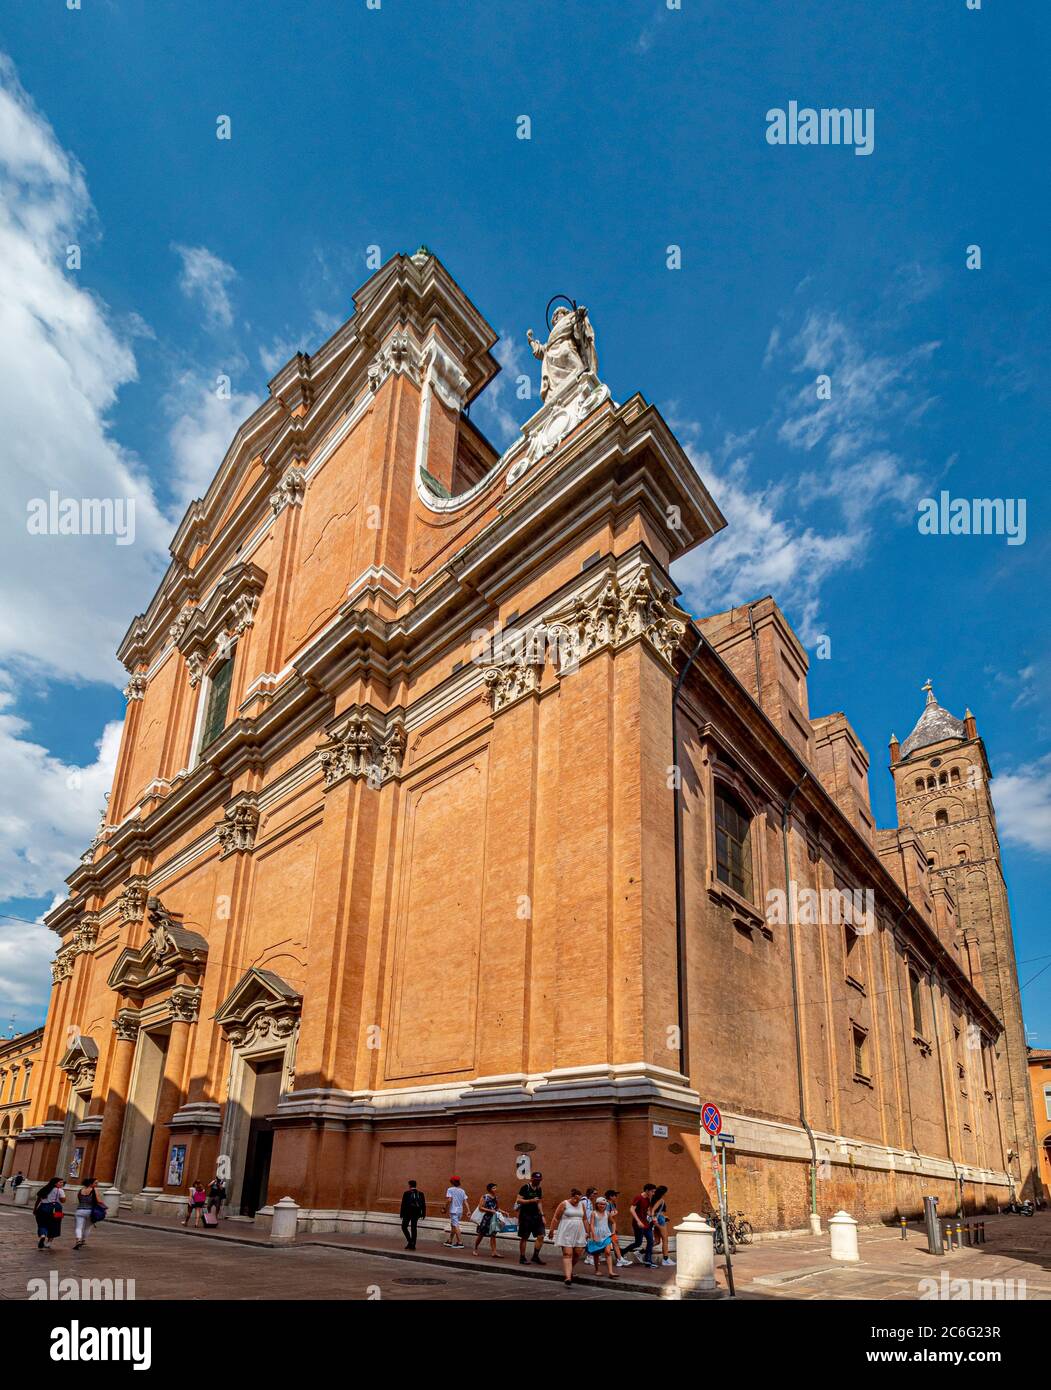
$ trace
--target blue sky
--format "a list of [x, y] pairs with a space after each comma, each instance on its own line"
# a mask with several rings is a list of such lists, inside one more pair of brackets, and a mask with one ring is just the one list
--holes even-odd
[[[4, 610], [0, 625], [0, 900], [6, 913], [33, 920], [50, 905], [98, 820], [124, 707], [113, 647], [152, 592], [173, 526], [280, 365], [297, 347], [312, 351], [348, 314], [373, 244], [383, 256], [430, 245], [501, 334], [502, 379], [534, 369], [523, 338], [558, 292], [590, 306], [602, 373], [618, 400], [638, 390], [666, 413], [731, 522], [725, 534], [687, 559], [676, 576], [697, 613], [773, 592], [811, 649], [826, 634], [832, 656], [810, 664], [811, 712], [845, 709], [869, 751], [878, 822], [893, 820], [886, 740], [913, 727], [927, 676], [954, 714], [971, 705], [989, 748], [1024, 982], [1051, 964], [1044, 891], [1051, 845], [1047, 502], [1047, 199], [1041, 60], [1051, 36], [1045, 8], [998, 0], [819, 4], [635, 0], [617, 4], [447, 0], [228, 6], [87, 1], [71, 12], [56, 0], [0, 19], [0, 184], [0, 410], [5, 421]], [[137, 543], [25, 536], [25, 501], [55, 486], [72, 495], [136, 495]], [[1002, 536], [920, 536], [916, 501], [944, 488], [954, 495], [1027, 499], [1027, 542], [1009, 548]], [[52, 943], [39, 927], [0, 926], [0, 1030], [42, 1018]], [[789, 103], [875, 110], [874, 151], [767, 144], [766, 111]], [[500, 380], [472, 408], [473, 419], [502, 445], [529, 411]], [[1032, 1041], [1051, 1047], [1051, 967], [1023, 995]], [[832, 400], [815, 399], [818, 373], [832, 378]], [[230, 116], [232, 140], [215, 139], [217, 116]], [[966, 269], [967, 246], [981, 246], [981, 270]], [[218, 375], [231, 378], [232, 400], [215, 398]], [[65, 268], [68, 244], [81, 246], [81, 268]], [[518, 116], [531, 117], [532, 139], [516, 139]], [[681, 247], [682, 269], [667, 268], [670, 245]]]

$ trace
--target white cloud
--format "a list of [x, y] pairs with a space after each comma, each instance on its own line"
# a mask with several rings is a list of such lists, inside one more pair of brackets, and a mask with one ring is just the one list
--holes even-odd
[[206, 325], [212, 329], [229, 328], [233, 321], [233, 309], [227, 288], [236, 277], [236, 270], [204, 246], [192, 247], [174, 243], [172, 248], [181, 259], [182, 267], [179, 279], [180, 288], [188, 299], [199, 303], [204, 312]]
[[1047, 755], [1035, 763], [1016, 772], [998, 774], [991, 783], [999, 833], [1004, 841], [1018, 845], [1040, 854], [1051, 854], [1051, 755]]
[[[68, 679], [118, 681], [121, 673], [113, 652], [127, 624], [130, 602], [147, 600], [162, 564], [170, 528], [158, 511], [150, 484], [132, 457], [110, 436], [107, 417], [121, 388], [136, 378], [136, 365], [129, 339], [142, 333], [141, 323], [132, 321], [124, 333], [115, 328], [105, 305], [64, 268], [66, 246], [92, 238], [95, 219], [80, 166], [57, 142], [51, 128], [21, 87], [11, 61], [0, 54], [0, 410], [5, 487], [0, 493], [0, 588], [0, 661]], [[47, 499], [53, 490], [62, 498], [128, 499], [135, 504], [135, 544], [117, 547], [113, 536], [29, 535], [26, 510], [32, 499]], [[78, 622], [69, 623], [70, 596], [76, 595]]]
[[173, 421], [169, 433], [169, 444], [172, 457], [172, 485], [174, 494], [181, 505], [203, 495], [215, 474], [238, 428], [259, 404], [253, 396], [231, 390], [229, 395], [219, 395], [214, 383], [206, 385], [187, 371], [175, 383], [165, 405]]
[[531, 376], [524, 347], [509, 333], [502, 331], [492, 354], [500, 364], [502, 370], [487, 386], [472, 405], [472, 419], [498, 449], [503, 450], [518, 436], [522, 425], [540, 406], [538, 379], [532, 379], [533, 390], [538, 393], [529, 399], [519, 400], [516, 394], [519, 376]]
[[41, 1023], [46, 1013], [51, 983], [49, 964], [58, 945], [58, 939], [40, 922], [34, 924], [0, 919], [0, 1026], [6, 1027], [10, 1020], [14, 1020], [16, 1033], [25, 1032]]
[[5, 789], [0, 814], [0, 900], [39, 898], [60, 890], [62, 883], [94, 836], [112, 779], [122, 727], [118, 720], [106, 725], [96, 745], [96, 758], [85, 767], [67, 764], [27, 737], [28, 724], [12, 712], [14, 693], [9, 680], [0, 689], [0, 785]]
[[[931, 403], [931, 397], [917, 391], [916, 370], [931, 359], [940, 344], [930, 341], [894, 356], [866, 352], [857, 336], [837, 313], [815, 309], [808, 313], [800, 329], [787, 343], [776, 329], [767, 348], [768, 363], [780, 353], [791, 354], [795, 359], [791, 370], [808, 378], [791, 400], [779, 429], [779, 438], [793, 448], [809, 451], [824, 443], [830, 462], [836, 463], [856, 456], [885, 438], [889, 422], [915, 421]], [[819, 399], [816, 383], [819, 374], [830, 377], [830, 399]]]
[[820, 588], [834, 570], [854, 562], [862, 549], [856, 536], [843, 531], [824, 534], [783, 514], [784, 490], [771, 485], [756, 487], [749, 482], [749, 456], [736, 454], [730, 439], [725, 462], [717, 464], [711, 454], [689, 446], [686, 450], [727, 521], [727, 527], [711, 540], [693, 550], [675, 565], [673, 575], [684, 591], [688, 606], [700, 617], [771, 593], [780, 606], [794, 611], [803, 643], [811, 643], [819, 633], [818, 616]]

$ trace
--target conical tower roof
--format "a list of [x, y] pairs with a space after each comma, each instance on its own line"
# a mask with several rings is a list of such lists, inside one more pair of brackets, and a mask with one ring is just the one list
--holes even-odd
[[913, 730], [901, 745], [902, 758], [907, 758], [911, 753], [945, 740], [955, 738], [962, 739], [966, 737], [964, 721], [957, 718], [937, 702], [929, 678], [923, 688], [926, 692], [926, 704]]

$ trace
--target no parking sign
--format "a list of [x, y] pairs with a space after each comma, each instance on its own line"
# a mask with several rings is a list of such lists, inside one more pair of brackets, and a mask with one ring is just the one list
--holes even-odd
[[718, 1107], [711, 1103], [707, 1103], [703, 1106], [701, 1117], [704, 1128], [710, 1135], [715, 1136], [719, 1134], [722, 1127], [722, 1117]]

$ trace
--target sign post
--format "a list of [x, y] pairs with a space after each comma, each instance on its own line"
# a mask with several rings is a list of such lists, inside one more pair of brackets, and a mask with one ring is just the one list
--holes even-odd
[[[722, 1117], [718, 1107], [711, 1103], [704, 1103], [701, 1113], [702, 1126], [710, 1137], [711, 1160], [719, 1207], [719, 1219], [721, 1225], [728, 1285], [731, 1296], [735, 1295], [729, 1237], [728, 1218], [726, 1168], [726, 1145], [722, 1144], [721, 1164], [716, 1144], [722, 1128]], [[731, 1141], [734, 1136], [727, 1136]]]

